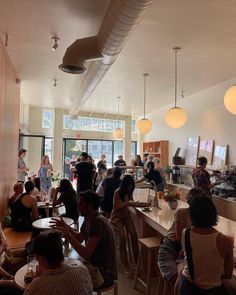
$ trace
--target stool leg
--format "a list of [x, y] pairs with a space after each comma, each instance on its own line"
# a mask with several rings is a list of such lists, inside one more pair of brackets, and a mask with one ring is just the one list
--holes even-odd
[[152, 263], [151, 257], [152, 259], [151, 251], [152, 250], [148, 249], [148, 262], [147, 277], [147, 294], [149, 295], [150, 293], [150, 289], [151, 273], [151, 261]]
[[116, 283], [114, 287], [114, 295], [118, 295], [118, 284]]
[[134, 290], [136, 288], [138, 273], [140, 268], [142, 255], [143, 249], [142, 245], [140, 251], [140, 253], [139, 254], [137, 266], [134, 279], [133, 286]]

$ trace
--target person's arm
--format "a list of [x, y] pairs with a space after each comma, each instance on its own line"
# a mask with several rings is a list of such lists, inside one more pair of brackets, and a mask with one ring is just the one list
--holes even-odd
[[55, 193], [53, 197], [53, 202], [52, 200], [53, 204], [53, 207], [57, 206], [55, 205], [60, 205], [62, 203], [58, 198], [57, 200], [57, 196], [59, 192], [59, 187], [57, 187]]
[[32, 219], [35, 220], [39, 219], [37, 204], [37, 200], [33, 197], [31, 195], [31, 203], [32, 215]]
[[0, 226], [0, 257], [4, 251], [5, 251], [7, 247], [7, 243], [2, 230], [1, 223]]
[[219, 234], [217, 237], [217, 248], [218, 248], [221, 255], [224, 259], [224, 272], [222, 278], [225, 279], [230, 279], [232, 278], [233, 270], [233, 247], [234, 247], [232, 238], [224, 235], [223, 234]]

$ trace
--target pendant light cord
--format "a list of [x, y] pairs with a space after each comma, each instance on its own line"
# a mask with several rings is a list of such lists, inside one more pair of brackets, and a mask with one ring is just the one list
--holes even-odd
[[148, 74], [146, 73], [143, 74], [144, 78], [144, 118], [145, 120], [145, 116], [146, 104], [146, 81]]
[[173, 49], [175, 53], [175, 109], [177, 106], [177, 80], [178, 76], [177, 65], [177, 55], [178, 51], [182, 48], [178, 47], [174, 47]]
[[120, 120], [119, 119], [120, 115], [119, 114], [120, 114], [119, 107], [120, 98], [118, 95], [117, 100], [118, 106], [118, 117], [117, 115], [118, 123], [118, 128], [120, 128]]

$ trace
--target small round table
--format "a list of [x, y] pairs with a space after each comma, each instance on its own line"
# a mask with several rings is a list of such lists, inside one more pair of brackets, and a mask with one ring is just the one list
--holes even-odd
[[53, 203], [51, 202], [48, 202], [50, 203], [43, 201], [43, 202], [41, 201], [36, 203], [38, 204], [37, 205], [38, 209], [45, 209], [46, 213], [47, 218], [48, 217], [52, 217], [52, 209], [55, 208], [63, 207], [65, 205], [63, 204], [58, 205], [54, 206], [53, 207]]
[[[52, 223], [51, 224], [52, 219], [52, 217], [49, 217], [45, 218], [39, 219], [33, 222], [32, 225], [35, 228], [41, 230], [46, 230], [51, 229]], [[74, 223], [73, 219], [65, 217], [63, 217], [63, 219], [67, 225], [72, 225]], [[60, 221], [60, 217], [53, 217], [54, 220], [55, 219], [59, 219]]]
[[[30, 283], [26, 284], [24, 281], [24, 277], [27, 271], [27, 269], [28, 265], [26, 264], [17, 271], [15, 275], [14, 280], [17, 286], [22, 290], [24, 290], [28, 285], [29, 287]], [[79, 260], [67, 257], [64, 258], [64, 263], [71, 267], [74, 267], [79, 266], [84, 264], [80, 261]]]

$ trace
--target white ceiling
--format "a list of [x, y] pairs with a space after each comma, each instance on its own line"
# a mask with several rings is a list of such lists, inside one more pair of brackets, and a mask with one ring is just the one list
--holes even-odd
[[[183, 95], [188, 96], [235, 76], [236, 62], [235, 54], [236, 50], [236, 0], [156, 0], [130, 38], [119, 56], [83, 107], [83, 111], [93, 111], [105, 113], [117, 113], [117, 95], [122, 97], [120, 108], [121, 114], [140, 116], [143, 112], [143, 78], [142, 73], [147, 72], [151, 75], [147, 78], [147, 112], [170, 103], [174, 100], [174, 55], [171, 49], [176, 45], [183, 47], [179, 54], [179, 103], [181, 106], [181, 90], [185, 90]], [[37, 106], [48, 107], [70, 108], [76, 96], [77, 90], [83, 78], [83, 74], [77, 76], [61, 72], [58, 68], [67, 47], [77, 39], [90, 36], [97, 35], [109, 1], [105, 0], [0, 0], [0, 31], [9, 34], [8, 51], [21, 81], [21, 97], [24, 102]], [[59, 46], [55, 53], [51, 49], [53, 42], [50, 38], [56, 34], [60, 37]], [[58, 79], [58, 87], [53, 87], [53, 78]], [[4, 34], [0, 35], [4, 42]]]

